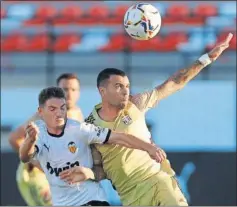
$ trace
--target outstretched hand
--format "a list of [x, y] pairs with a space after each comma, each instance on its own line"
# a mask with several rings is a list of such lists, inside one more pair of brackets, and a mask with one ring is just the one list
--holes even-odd
[[216, 60], [223, 52], [224, 51], [229, 47], [229, 44], [232, 38], [233, 38], [233, 34], [231, 33], [229, 33], [225, 39], [225, 40], [222, 41], [215, 46], [208, 54], [208, 55], [210, 58], [212, 62]]

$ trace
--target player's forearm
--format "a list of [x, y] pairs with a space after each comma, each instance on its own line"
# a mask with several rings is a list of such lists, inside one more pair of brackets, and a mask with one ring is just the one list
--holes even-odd
[[34, 151], [35, 141], [30, 140], [32, 139], [26, 138], [20, 147], [19, 152], [19, 156], [21, 161], [25, 163], [31, 161], [32, 158], [34, 154]]
[[19, 152], [20, 145], [23, 143], [25, 137], [24, 128], [23, 130], [20, 126], [18, 129], [12, 132], [9, 136], [9, 142], [13, 149], [17, 152]]
[[205, 66], [198, 60], [191, 65], [191, 66], [184, 69], [180, 70], [168, 79], [170, 80], [168, 81], [173, 81], [175, 84], [181, 88], [186, 84], [192, 79], [200, 73], [202, 69], [204, 69]]
[[17, 152], [19, 152], [19, 149], [24, 140], [23, 138], [17, 138], [17, 139], [10, 137], [9, 140], [9, 142], [13, 149]]
[[153, 145], [142, 140], [132, 135], [121, 133], [112, 133], [110, 139], [109, 138], [108, 143], [121, 145], [130, 148], [137, 149], [145, 151], [149, 151]]
[[158, 95], [157, 99], [159, 100], [163, 99], [176, 92], [183, 88], [186, 84], [200, 73], [205, 67], [204, 63], [203, 65], [199, 60], [196, 60], [191, 66], [184, 69], [180, 70], [173, 75], [166, 81], [162, 84], [156, 87], [157, 92], [158, 90]]

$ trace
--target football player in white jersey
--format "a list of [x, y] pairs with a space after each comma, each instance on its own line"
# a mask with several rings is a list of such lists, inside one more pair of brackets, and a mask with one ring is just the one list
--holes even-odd
[[[44, 174], [40, 169], [40, 165], [37, 162], [24, 164], [25, 163], [20, 162], [17, 171], [16, 175], [17, 179], [17, 185], [21, 195], [24, 200], [28, 206], [47, 206], [51, 204], [51, 197], [47, 180]], [[68, 118], [76, 120], [80, 122], [83, 121], [83, 116], [80, 107], [76, 106], [80, 96], [80, 81], [77, 75], [72, 73], [63, 73], [57, 78], [56, 82], [57, 86], [61, 87], [64, 91], [66, 95], [67, 116]], [[26, 123], [25, 123], [20, 126], [9, 135], [9, 141], [14, 150], [17, 152], [19, 151], [19, 148], [25, 137], [25, 133], [24, 129], [30, 121], [34, 121], [40, 119], [37, 111]]]
[[81, 166], [90, 169], [93, 167], [93, 162], [91, 152], [89, 145], [93, 143], [102, 144], [116, 144], [125, 146], [131, 148], [139, 149], [147, 152], [155, 161], [160, 162], [164, 159], [162, 151], [158, 147], [131, 135], [113, 132], [109, 129], [98, 127], [85, 123], [80, 124], [79, 122], [66, 118], [66, 100], [64, 92], [60, 87], [50, 87], [49, 88], [43, 89], [39, 95], [39, 106], [38, 111], [42, 120], [40, 120], [35, 123], [31, 123], [25, 128], [26, 137], [19, 151], [20, 159], [25, 163], [30, 161], [34, 158], [39, 161], [49, 183], [52, 196], [52, 202], [54, 206], [61, 205], [69, 206], [82, 205], [91, 205], [92, 201], [98, 205], [109, 205], [106, 201], [105, 193], [99, 183], [94, 181], [94, 175], [92, 172], [88, 180], [78, 183], [68, 182], [61, 179], [59, 175], [63, 171], [77, 166]]

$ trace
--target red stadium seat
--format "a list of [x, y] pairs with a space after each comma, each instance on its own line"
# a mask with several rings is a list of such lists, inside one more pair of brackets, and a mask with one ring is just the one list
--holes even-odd
[[36, 26], [43, 25], [47, 23], [45, 19], [43, 18], [32, 18], [34, 19], [30, 19], [23, 22], [23, 25], [28, 27], [32, 26]]
[[69, 47], [73, 44], [81, 42], [80, 41], [80, 36], [76, 34], [64, 34], [59, 36], [58, 36], [53, 46], [53, 50], [57, 52], [65, 52], [69, 51]]
[[188, 6], [184, 4], [171, 4], [167, 9], [167, 15], [170, 16], [178, 18], [181, 18], [186, 17], [190, 15], [190, 10]]
[[82, 16], [83, 14], [83, 10], [77, 5], [71, 5], [64, 7], [60, 12], [60, 16], [61, 16], [67, 19], [73, 19], [73, 20], [78, 18]]
[[80, 25], [80, 24], [85, 25], [91, 25], [103, 23], [103, 21], [109, 18], [109, 13], [110, 15], [109, 9], [105, 6], [98, 5], [90, 7], [83, 17], [76, 21], [76, 23]]
[[182, 18], [182, 22], [183, 24], [192, 25], [200, 26], [205, 24], [205, 18], [201, 16], [190, 16], [188, 17], [187, 17], [183, 19]]
[[112, 15], [108, 18], [104, 19], [103, 23], [107, 25], [122, 24], [123, 24], [124, 15], [129, 7], [126, 5], [118, 5], [118, 6], [113, 9], [115, 10], [112, 10]]
[[179, 43], [187, 42], [188, 41], [188, 37], [186, 33], [182, 32], [170, 32], [172, 33], [168, 33], [164, 38], [164, 41], [177, 45]]
[[159, 37], [155, 37], [151, 39], [146, 41], [142, 41], [132, 40], [130, 50], [133, 52], [139, 52], [152, 51], [156, 50], [156, 47], [159, 47], [161, 41]]
[[95, 6], [93, 6], [89, 8], [88, 14], [90, 17], [98, 19], [103, 18], [108, 18], [109, 16], [109, 12], [110, 14], [108, 7], [99, 5]]
[[124, 34], [115, 34], [111, 36], [110, 39], [109, 43], [105, 46], [99, 49], [100, 51], [105, 52], [116, 52], [124, 50], [126, 45], [127, 45], [127, 39], [128, 37]]
[[30, 41], [25, 50], [25, 51], [30, 52], [39, 52], [46, 51], [50, 46], [50, 39], [47, 34], [38, 34], [34, 36], [33, 36]]
[[205, 17], [212, 16], [216, 16], [217, 14], [217, 9], [216, 5], [204, 3], [200, 3], [202, 4], [198, 4], [193, 10], [192, 13], [196, 16]]
[[1, 51], [6, 52], [11, 52], [24, 51], [25, 47], [27, 47], [28, 41], [28, 37], [22, 34], [17, 33], [13, 33], [4, 38], [4, 39], [1, 45]]
[[53, 19], [53, 24], [56, 25], [63, 25], [72, 23], [76, 21], [83, 15], [83, 11], [82, 10], [79, 6], [75, 5], [71, 5], [64, 8], [60, 11], [59, 12], [59, 16]]
[[175, 51], [178, 43], [185, 42], [188, 40], [187, 34], [180, 32], [173, 32], [168, 34], [167, 35], [167, 36], [162, 37], [164, 38], [159, 38], [157, 42], [155, 43], [154, 43], [152, 51], [153, 50], [159, 52], [166, 52]]
[[52, 6], [48, 5], [41, 5], [37, 8], [35, 16], [36, 18], [45, 19], [49, 19], [57, 16], [57, 12], [58, 13], [56, 8]]
[[2, 9], [1, 7], [1, 14], [0, 14], [2, 19], [3, 18], [6, 16], [6, 12], [3, 7]]

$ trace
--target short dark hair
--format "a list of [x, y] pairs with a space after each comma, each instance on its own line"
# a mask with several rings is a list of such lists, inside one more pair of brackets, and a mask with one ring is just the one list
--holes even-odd
[[109, 79], [111, 75], [118, 75], [123, 77], [126, 76], [125, 72], [121, 70], [114, 68], [107, 68], [103, 70], [98, 74], [97, 79], [97, 87], [99, 88], [105, 81]]
[[46, 87], [48, 88], [44, 88], [40, 93], [38, 97], [38, 102], [40, 107], [41, 106], [45, 104], [47, 100], [51, 99], [52, 98], [66, 99], [65, 93], [64, 92], [62, 88], [58, 87]]
[[62, 74], [58, 77], [56, 81], [57, 84], [57, 86], [62, 79], [68, 79], [66, 80], [72, 79], [76, 79], [80, 85], [80, 81], [77, 75], [73, 73], [64, 73]]

